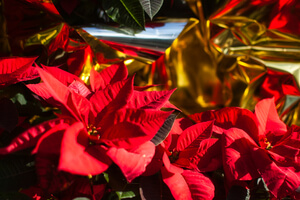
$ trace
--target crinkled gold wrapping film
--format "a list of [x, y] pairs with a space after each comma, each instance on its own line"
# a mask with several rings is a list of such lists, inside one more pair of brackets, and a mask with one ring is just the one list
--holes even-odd
[[[168, 74], [168, 88], [177, 88], [170, 101], [188, 114], [211, 109], [216, 109], [227, 106], [237, 106], [253, 110], [255, 105], [260, 98], [258, 91], [264, 79], [268, 68], [292, 73], [299, 87], [300, 79], [300, 39], [298, 34], [285, 33], [275, 29], [267, 29], [268, 21], [262, 21], [269, 18], [261, 15], [269, 14], [274, 5], [268, 6], [256, 7], [247, 1], [242, 1], [225, 12], [221, 9], [207, 19], [204, 17], [202, 5], [200, 0], [187, 0], [191, 8], [197, 15], [199, 19], [191, 19], [179, 36], [165, 53], [165, 64]], [[300, 101], [300, 97], [287, 95], [278, 102], [277, 106], [287, 124], [295, 124], [300, 125], [299, 117]]]

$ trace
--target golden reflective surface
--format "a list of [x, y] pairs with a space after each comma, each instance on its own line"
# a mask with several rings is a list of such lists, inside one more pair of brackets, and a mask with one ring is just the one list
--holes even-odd
[[[267, 15], [270, 5], [260, 7], [259, 9], [255, 9], [255, 5], [245, 3], [242, 5], [240, 3], [225, 11], [221, 9], [215, 13], [206, 20], [202, 11], [203, 8], [201, 2], [196, 0], [188, 0], [189, 5], [199, 18], [190, 20], [186, 27], [165, 53], [165, 66], [168, 72], [169, 80], [168, 84], [170, 88], [177, 88], [174, 94], [171, 98], [172, 102], [188, 114], [211, 109], [215, 109], [226, 106], [237, 106], [250, 109], [252, 110], [257, 102], [262, 98], [259, 91], [262, 84], [266, 76], [267, 69], [291, 73], [299, 86], [300, 64], [300, 39], [299, 35], [268, 28], [271, 23], [267, 17], [262, 15]], [[298, 96], [294, 97], [292, 102], [290, 95], [286, 95], [277, 101], [279, 111], [282, 113], [283, 118], [289, 124], [300, 124], [298, 116], [299, 116], [300, 103]]]

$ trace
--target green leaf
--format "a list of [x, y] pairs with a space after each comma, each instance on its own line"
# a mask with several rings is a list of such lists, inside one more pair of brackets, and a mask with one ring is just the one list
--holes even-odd
[[103, 0], [102, 3], [103, 8], [109, 17], [113, 20], [121, 25], [127, 26], [138, 30], [144, 29], [145, 23], [144, 11], [139, 1], [140, 0]]
[[139, 0], [143, 8], [148, 15], [151, 19], [152, 20], [154, 16], [155, 16], [162, 6], [163, 4], [163, 0]]
[[136, 196], [134, 192], [132, 191], [118, 191], [116, 192], [120, 199], [133, 198]]

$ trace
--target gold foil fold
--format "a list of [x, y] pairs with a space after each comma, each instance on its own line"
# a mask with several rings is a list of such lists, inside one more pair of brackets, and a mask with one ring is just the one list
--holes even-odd
[[[177, 88], [170, 101], [188, 114], [211, 109], [215, 109], [227, 106], [237, 106], [253, 110], [256, 103], [262, 98], [259, 93], [260, 87], [264, 80], [268, 69], [277, 70], [292, 73], [299, 87], [300, 83], [300, 39], [299, 35], [285, 33], [275, 29], [267, 29], [268, 21], [263, 22], [264, 18], [255, 11], [252, 4], [244, 4], [244, 11], [239, 3], [239, 8], [234, 7], [222, 14], [216, 13], [208, 19], [204, 19], [202, 2], [198, 0], [187, 0], [192, 9], [200, 19], [191, 19], [182, 32], [165, 53], [165, 67], [168, 73], [168, 88]], [[287, 124], [299, 124], [299, 118], [300, 98], [297, 96], [291, 99], [291, 95], [286, 95], [280, 99], [277, 103], [278, 110], [282, 115]], [[245, 10], [251, 11], [252, 15], [247, 17]], [[242, 9], [234, 15], [233, 9], [236, 11]], [[267, 12], [268, 7], [264, 7], [266, 14]], [[245, 5], [252, 6], [251, 8]]]

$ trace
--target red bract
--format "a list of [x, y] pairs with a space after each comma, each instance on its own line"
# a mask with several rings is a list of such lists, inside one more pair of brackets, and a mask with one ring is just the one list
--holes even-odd
[[251, 138], [248, 133], [243, 130], [236, 128], [227, 129], [222, 136], [223, 146], [222, 144], [223, 159], [225, 174], [231, 183], [237, 181], [251, 180], [259, 177], [260, 175], [262, 177], [271, 193], [277, 198], [282, 198], [286, 196], [292, 196], [299, 195], [295, 190], [299, 187], [300, 183], [299, 170], [300, 165], [298, 161], [299, 157], [299, 128], [294, 126], [287, 131], [286, 126], [278, 117], [274, 103], [274, 99], [266, 99], [261, 101], [256, 105], [255, 112], [256, 117], [257, 117], [259, 133], [258, 135], [259, 139], [258, 143]]
[[239, 128], [243, 130], [249, 134], [254, 140], [258, 142], [259, 138], [258, 139], [258, 134], [257, 121], [255, 116], [251, 111], [244, 109], [236, 107], [227, 107], [222, 109], [213, 111], [208, 111], [191, 115], [189, 117], [197, 123], [211, 120], [215, 120], [213, 125], [215, 125], [213, 129], [214, 131], [213, 135], [216, 137], [220, 137], [224, 130], [229, 129], [233, 127]]
[[[62, 111], [60, 117], [70, 118], [76, 122], [65, 128], [64, 133], [60, 134], [53, 133], [42, 136], [39, 141], [36, 147], [35, 152], [41, 151], [44, 140], [51, 138], [60, 142], [61, 148], [55, 149], [49, 148], [50, 152], [60, 154], [59, 164], [58, 168], [75, 174], [86, 175], [95, 175], [103, 172], [110, 166], [112, 162], [116, 163], [121, 169], [128, 181], [130, 181], [144, 172], [146, 166], [151, 160], [154, 153], [155, 146], [150, 141], [170, 114], [170, 112], [164, 112], [159, 110], [164, 104], [173, 91], [152, 92], [142, 91], [133, 91], [133, 78], [127, 78], [127, 67], [123, 64], [118, 65], [114, 65], [105, 69], [100, 73], [93, 70], [91, 72], [90, 86], [86, 85], [77, 77], [55, 67], [45, 67], [38, 70], [43, 82], [35, 85], [31, 84], [27, 87], [49, 103], [59, 107]], [[123, 159], [127, 157], [132, 162], [124, 162]]]
[[163, 180], [169, 188], [173, 196], [176, 200], [180, 200], [182, 199], [186, 200], [191, 199], [214, 199], [214, 186], [212, 182], [208, 177], [203, 174], [193, 170], [185, 170], [181, 168], [177, 167], [170, 163], [169, 159], [166, 153], [163, 156], [164, 165], [161, 169], [161, 172]]
[[221, 167], [222, 163], [221, 154], [221, 148], [220, 143], [217, 138], [211, 138], [213, 130], [214, 121], [208, 121], [206, 122], [198, 123], [184, 130], [180, 135], [177, 141], [177, 145], [174, 150], [178, 155], [178, 159], [173, 163], [179, 166], [196, 170], [203, 172], [214, 171]]
[[36, 70], [36, 67], [33, 66], [35, 61], [37, 57], [11, 57], [7, 58], [1, 58], [0, 61], [0, 88], [6, 86], [19, 82], [33, 79], [38, 77], [38, 74]]
[[[206, 140], [211, 137], [212, 131], [213, 121], [205, 122], [194, 125], [187, 118], [177, 119], [168, 137], [161, 144], [156, 147], [156, 153], [150, 164], [147, 168], [145, 175], [150, 175], [160, 171], [162, 175], [162, 179], [169, 188], [172, 194], [175, 199], [213, 199], [214, 195], [214, 186], [210, 179], [198, 171], [202, 171], [197, 168], [197, 164], [200, 163], [201, 158], [210, 146], [208, 144], [205, 149], [202, 144], [206, 144]], [[209, 166], [206, 171], [212, 171], [219, 167], [219, 165], [213, 169]], [[171, 144], [175, 142], [175, 147], [172, 151], [174, 145]], [[216, 153], [220, 155], [220, 152]]]

